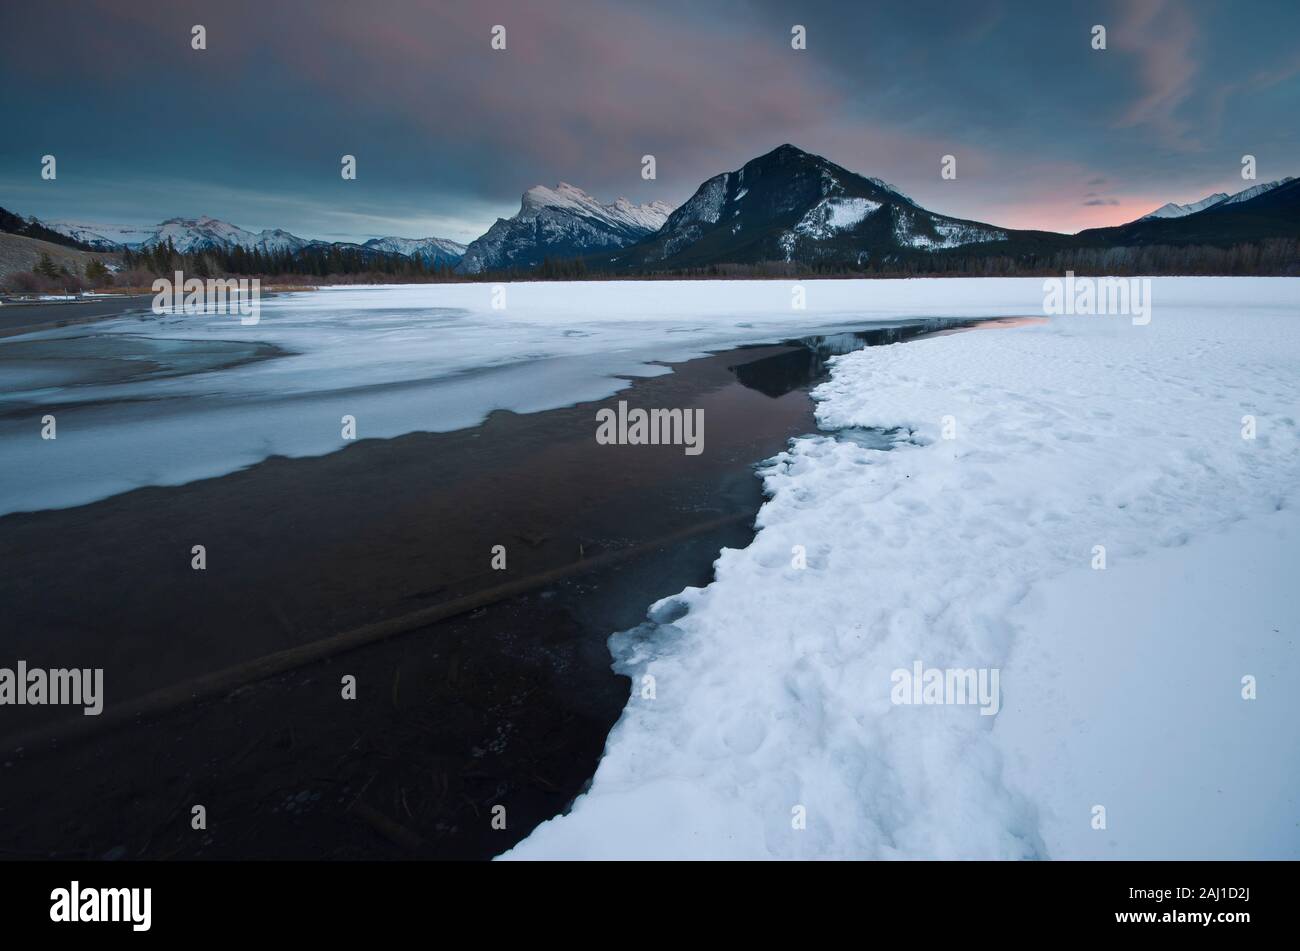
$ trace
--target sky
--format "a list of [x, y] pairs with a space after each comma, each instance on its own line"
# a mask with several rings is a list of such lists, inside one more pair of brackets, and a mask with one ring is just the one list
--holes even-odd
[[[1128, 221], [1165, 203], [1242, 189], [1241, 156], [1255, 155], [1259, 182], [1300, 173], [1300, 2], [918, 0], [869, 2], [488, 0], [51, 0], [4, 2], [0, 15], [0, 207], [49, 220], [140, 225], [207, 214], [253, 230], [279, 227], [308, 238], [358, 240], [385, 235], [470, 240], [518, 210], [521, 193], [535, 184], [573, 183], [603, 200], [684, 202], [704, 180], [788, 142], [862, 174], [883, 178], [930, 210], [1004, 226], [1069, 232]], [[339, 174], [344, 154], [357, 157], [355, 181]], [[56, 156], [57, 179], [42, 180], [41, 159]], [[655, 155], [656, 179], [642, 179], [642, 155]], [[206, 50], [190, 46], [195, 23], [206, 28]], [[795, 24], [806, 27], [806, 50], [790, 46]], [[1106, 27], [1106, 50], [1092, 49], [1094, 25]], [[956, 179], [940, 177], [945, 154], [956, 158]], [[505, 26], [506, 49], [491, 49], [492, 30]]]

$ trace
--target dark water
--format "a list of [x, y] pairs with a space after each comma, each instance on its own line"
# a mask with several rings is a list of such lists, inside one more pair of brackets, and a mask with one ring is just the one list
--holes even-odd
[[[977, 321], [955, 318], [935, 318], [903, 322], [885, 327], [826, 335], [813, 335], [783, 341], [786, 351], [736, 364], [730, 368], [740, 383], [774, 398], [819, 382], [827, 376], [827, 366], [831, 358], [872, 346], [889, 345], [940, 332], [969, 326]], [[736, 353], [742, 355], [750, 348], [739, 348]]]
[[[487, 858], [511, 847], [539, 822], [564, 810], [594, 774], [606, 736], [626, 703], [629, 682], [610, 671], [609, 634], [639, 625], [652, 601], [709, 581], [719, 548], [746, 546], [762, 496], [753, 466], [815, 428], [808, 388], [824, 377], [829, 358], [866, 345], [895, 343], [960, 325], [955, 321], [907, 321], [896, 326], [735, 349], [675, 366], [672, 374], [642, 379], [609, 399], [526, 416], [498, 411], [476, 429], [361, 442], [325, 457], [269, 460], [239, 472], [182, 486], [140, 489], [82, 507], [0, 517], [0, 601], [8, 606], [7, 649], [34, 667], [105, 667], [106, 717], [86, 734], [63, 733], [62, 711], [46, 707], [7, 708], [2, 732], [53, 730], [62, 740], [0, 744], [6, 763], [0, 797], [0, 855], [161, 858]], [[600, 446], [594, 441], [594, 413], [621, 400], [636, 406], [701, 408], [706, 418], [706, 452], [694, 458], [677, 446]], [[206, 835], [193, 834], [186, 821], [190, 801], [219, 806], [222, 822]], [[307, 660], [266, 676], [259, 658], [325, 644]], [[188, 552], [197, 539], [208, 547], [209, 569], [191, 571]], [[186, 685], [231, 670], [219, 690], [191, 691]], [[492, 571], [489, 553], [499, 543], [509, 550], [509, 569]], [[490, 810], [499, 803], [508, 807], [508, 829], [491, 829]], [[171, 697], [113, 721], [110, 715], [161, 694]], [[342, 676], [356, 677], [357, 700], [340, 698]], [[347, 638], [378, 622], [388, 625], [383, 636]], [[470, 604], [433, 623], [424, 611]]]

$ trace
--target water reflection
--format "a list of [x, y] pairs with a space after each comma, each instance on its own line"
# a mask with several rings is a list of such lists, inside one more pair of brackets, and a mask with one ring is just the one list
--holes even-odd
[[898, 323], [866, 330], [809, 336], [782, 341], [791, 350], [729, 367], [742, 385], [777, 399], [793, 390], [808, 386], [826, 377], [826, 365], [832, 357], [856, 351], [866, 347], [898, 343], [921, 336], [968, 327], [981, 321], [969, 318], [933, 318]]

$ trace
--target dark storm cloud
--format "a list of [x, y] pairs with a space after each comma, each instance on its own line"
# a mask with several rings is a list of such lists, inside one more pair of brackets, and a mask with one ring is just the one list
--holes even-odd
[[[251, 228], [281, 226], [308, 235], [440, 234], [465, 240], [516, 209], [519, 194], [531, 184], [571, 181], [604, 198], [684, 200], [702, 180], [788, 140], [858, 171], [886, 178], [931, 208], [1008, 225], [1069, 229], [1124, 220], [1164, 203], [1233, 188], [1241, 154], [1256, 154], [1262, 178], [1296, 173], [1294, 103], [1300, 98], [1299, 5], [1289, 2], [957, 3], [676, 3], [315, 1], [311, 3], [55, 0], [0, 12], [0, 99], [6, 134], [0, 146], [0, 205], [48, 217], [144, 222], [167, 216], [212, 214]], [[59, 156], [59, 181], [39, 181], [39, 159], [46, 152]], [[358, 156], [358, 181], [344, 183], [337, 172], [342, 154]], [[1096, 22], [1107, 26], [1108, 50], [1092, 51], [1089, 31]], [[489, 49], [491, 26], [507, 26], [508, 51]], [[207, 26], [208, 50], [190, 50], [190, 26]], [[640, 157], [657, 156], [659, 180], [640, 179]], [[808, 50], [789, 48], [794, 23], [808, 27]], [[957, 181], [939, 179], [940, 158], [957, 156]], [[1084, 195], [1102, 181], [1111, 197], [1097, 206]]]

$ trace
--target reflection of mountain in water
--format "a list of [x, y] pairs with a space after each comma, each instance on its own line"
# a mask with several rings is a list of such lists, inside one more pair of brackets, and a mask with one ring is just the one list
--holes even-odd
[[971, 323], [970, 319], [938, 318], [889, 325], [868, 330], [811, 336], [784, 341], [784, 345], [793, 348], [786, 352], [729, 367], [741, 384], [775, 399], [795, 389], [808, 385], [826, 376], [826, 365], [831, 357], [848, 353], [870, 346], [879, 346], [901, 342], [922, 335]]

